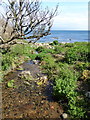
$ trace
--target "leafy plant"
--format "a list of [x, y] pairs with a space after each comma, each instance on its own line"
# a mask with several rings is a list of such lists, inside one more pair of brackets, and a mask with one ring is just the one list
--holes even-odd
[[63, 46], [68, 47], [74, 47], [74, 43], [65, 43], [65, 45]]
[[84, 69], [88, 69], [89, 63], [87, 62], [83, 62], [77, 61], [75, 65], [75, 69], [82, 72]]
[[55, 51], [54, 53], [60, 54], [61, 53], [65, 53], [67, 49], [67, 48], [59, 46], [55, 46], [54, 52]]
[[36, 51], [41, 52], [43, 52], [45, 50], [44, 47], [41, 46], [37, 48]]
[[68, 105], [69, 105], [67, 109], [68, 109], [69, 114], [74, 118], [80, 118], [84, 117], [84, 112], [85, 114], [84, 108], [83, 110], [82, 106], [78, 105], [77, 103], [78, 99], [77, 101], [77, 95], [78, 95], [76, 91], [75, 91], [77, 87], [76, 82], [77, 84], [77, 74], [74, 73], [74, 71], [68, 69], [69, 66], [65, 64], [65, 67], [64, 65], [60, 68], [60, 72], [59, 75], [55, 80], [54, 90], [54, 94], [55, 96], [59, 96], [59, 99], [62, 98], [62, 97], [67, 99], [68, 103]]
[[15, 87], [14, 84], [15, 81], [13, 80], [9, 80], [11, 81], [8, 81], [7, 85], [10, 89], [11, 88]]
[[87, 46], [82, 46], [84, 45], [80, 46], [76, 46], [69, 49], [68, 50], [66, 53], [65, 58], [66, 58], [66, 62], [69, 63], [74, 63], [76, 61], [84, 61], [84, 62], [88, 61], [88, 50]]

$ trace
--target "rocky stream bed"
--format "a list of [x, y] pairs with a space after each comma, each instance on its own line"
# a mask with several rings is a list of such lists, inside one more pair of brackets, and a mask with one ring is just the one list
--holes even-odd
[[[53, 118], [56, 120], [56, 119], [61, 120], [63, 119], [62, 116], [64, 112], [62, 106], [57, 102], [53, 99], [52, 91], [53, 93], [53, 91], [51, 83], [48, 79], [47, 77], [48, 76], [43, 73], [42, 73], [38, 64], [34, 64], [33, 61], [27, 61], [21, 65], [16, 69], [10, 72], [6, 75], [5, 75], [3, 84], [2, 85], [2, 106], [3, 110], [2, 115], [3, 120], [17, 119], [24, 120], [41, 119], [39, 118], [45, 119], [49, 119]], [[13, 87], [9, 86], [9, 81], [10, 81], [13, 80], [13, 84], [12, 82]]]

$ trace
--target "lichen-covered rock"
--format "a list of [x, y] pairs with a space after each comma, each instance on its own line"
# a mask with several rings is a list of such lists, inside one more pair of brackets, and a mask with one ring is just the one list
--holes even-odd
[[37, 83], [37, 85], [41, 85], [46, 84], [47, 80], [48, 80], [47, 76], [41, 76], [43, 77], [39, 77]]
[[82, 74], [82, 75], [81, 79], [87, 80], [85, 79], [90, 79], [90, 70], [84, 70]]

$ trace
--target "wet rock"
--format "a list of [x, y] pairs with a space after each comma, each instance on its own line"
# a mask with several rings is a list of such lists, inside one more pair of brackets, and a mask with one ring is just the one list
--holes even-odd
[[33, 60], [34, 65], [35, 64], [38, 64], [40, 62], [37, 60]]
[[32, 80], [33, 78], [31, 75], [30, 71], [22, 71], [18, 76], [19, 78], [28, 80]]
[[48, 79], [47, 76], [41, 76], [43, 77], [39, 77], [37, 83], [39, 85], [45, 84], [46, 83]]

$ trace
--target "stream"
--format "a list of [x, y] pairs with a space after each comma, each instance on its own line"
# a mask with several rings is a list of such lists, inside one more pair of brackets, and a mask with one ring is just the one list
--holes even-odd
[[[31, 60], [27, 60], [29, 61], [23, 63], [23, 64], [19, 66], [20, 68], [10, 72], [4, 77], [4, 81], [2, 87], [2, 99], [3, 105], [2, 103], [3, 113], [3, 119], [6, 118], [22, 118], [22, 120], [23, 120], [26, 118], [35, 118], [35, 120], [39, 118], [54, 118], [60, 120], [62, 120], [60, 116], [62, 115], [63, 111], [62, 106], [57, 102], [53, 100], [53, 94], [52, 96], [53, 88], [50, 81], [47, 79], [47, 75], [41, 71], [39, 64], [38, 65], [39, 61], [36, 61], [37, 63], [36, 65], [35, 62]], [[10, 80], [14, 79], [14, 87], [8, 87], [7, 85]], [[25, 74], [29, 75], [29, 76], [28, 80], [25, 75]]]

